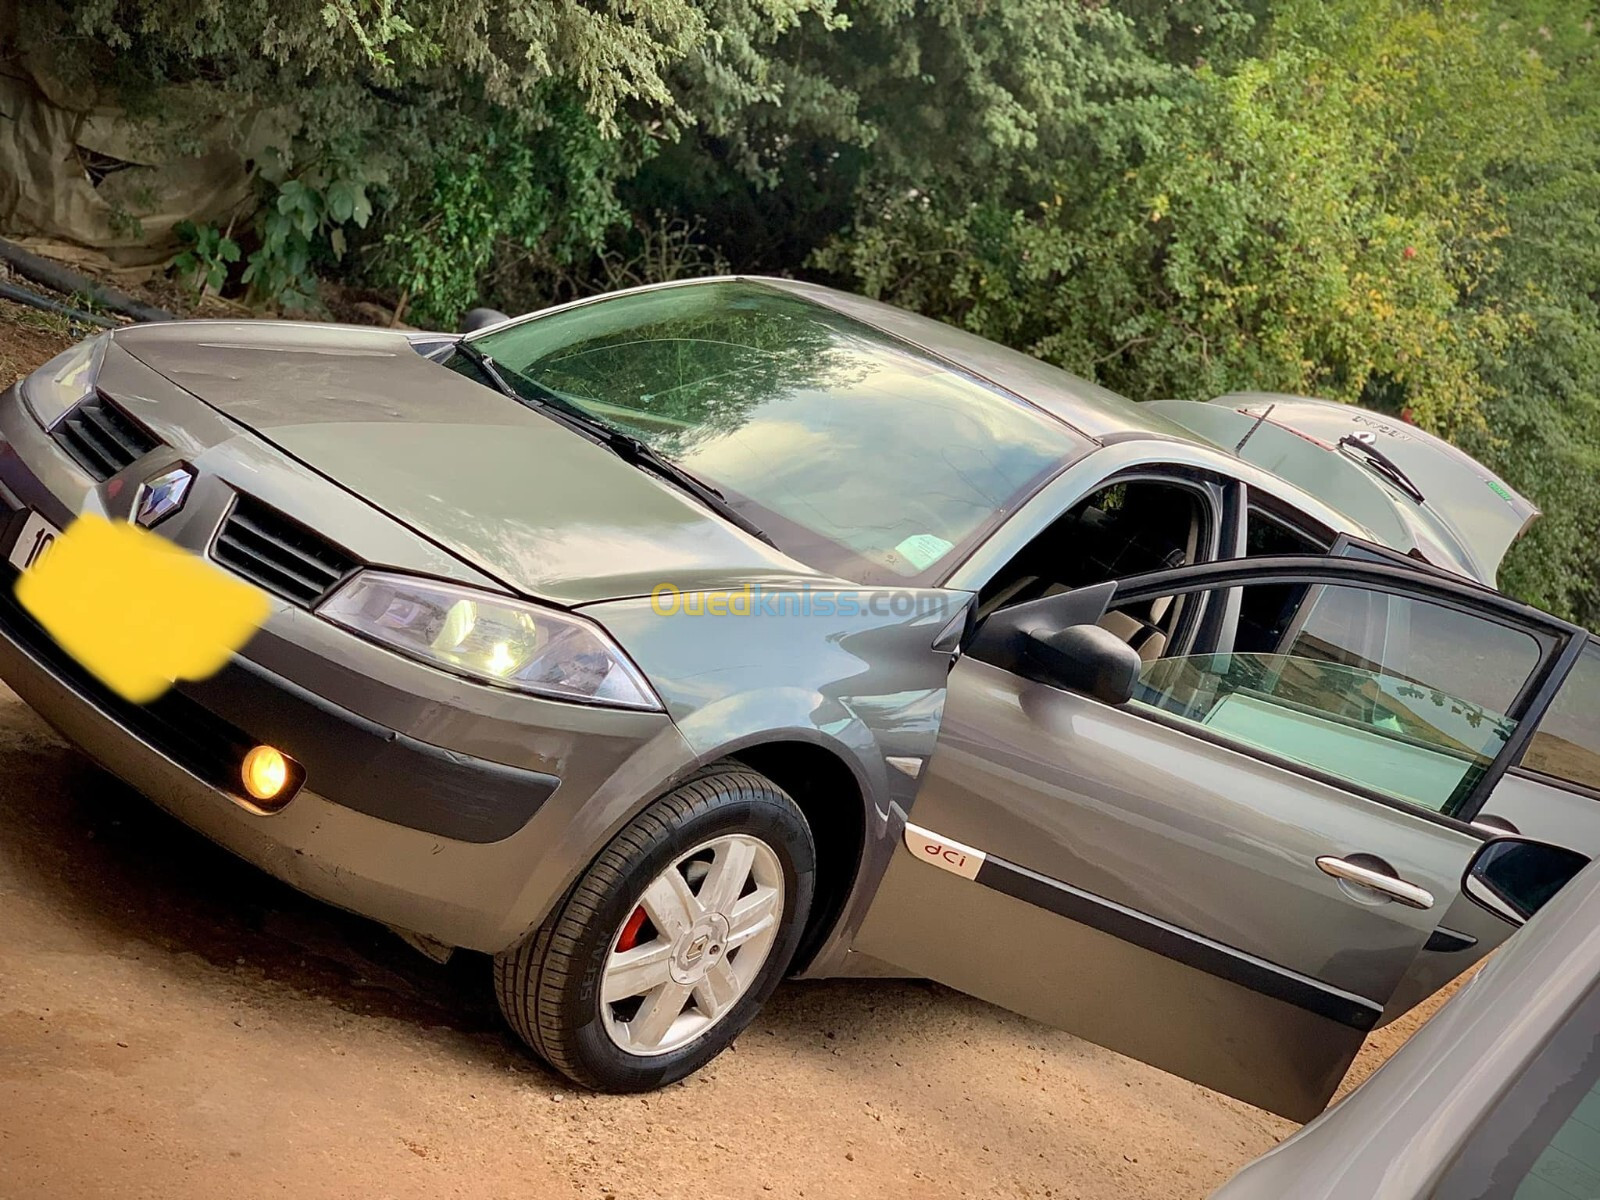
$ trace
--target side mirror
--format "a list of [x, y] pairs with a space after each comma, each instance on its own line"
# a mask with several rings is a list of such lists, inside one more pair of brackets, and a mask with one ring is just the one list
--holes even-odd
[[1076, 624], [1063, 629], [1030, 631], [1025, 634], [1023, 652], [1036, 671], [1030, 673], [1057, 686], [1084, 694], [1111, 705], [1120, 705], [1132, 698], [1142, 664], [1139, 654], [1121, 638], [1096, 624]]
[[1474, 901], [1504, 919], [1519, 925], [1524, 923], [1590, 862], [1588, 857], [1571, 849], [1520, 837], [1501, 837], [1486, 842], [1472, 859], [1463, 880], [1463, 890]]

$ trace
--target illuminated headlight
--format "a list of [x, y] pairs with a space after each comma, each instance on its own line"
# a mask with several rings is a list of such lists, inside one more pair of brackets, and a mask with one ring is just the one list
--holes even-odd
[[661, 707], [646, 681], [604, 631], [587, 620], [559, 611], [444, 582], [368, 570], [352, 578], [316, 609], [320, 616], [407, 655], [478, 680], [552, 698], [643, 709]]
[[47, 429], [52, 427], [72, 408], [91, 394], [110, 335], [99, 335], [79, 343], [48, 361], [25, 379], [22, 385], [22, 395], [35, 418]]

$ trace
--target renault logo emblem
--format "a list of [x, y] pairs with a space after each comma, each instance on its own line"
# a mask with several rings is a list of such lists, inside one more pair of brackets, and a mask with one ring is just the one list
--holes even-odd
[[193, 470], [184, 464], [178, 464], [151, 477], [142, 484], [136, 497], [134, 508], [134, 522], [143, 528], [151, 528], [180, 509], [195, 478]]

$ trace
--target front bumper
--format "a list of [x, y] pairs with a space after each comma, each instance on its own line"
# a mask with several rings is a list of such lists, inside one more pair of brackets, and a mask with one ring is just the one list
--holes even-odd
[[[199, 780], [248, 809], [256, 807], [240, 786], [239, 767], [249, 748], [264, 742], [286, 752], [304, 767], [325, 799], [388, 822], [458, 841], [483, 844], [501, 841], [520, 831], [560, 784], [557, 777], [438, 748], [356, 715], [238, 656], [218, 674], [199, 682], [183, 682], [150, 704], [133, 704], [113, 694], [82, 668], [19, 606], [8, 588], [0, 597], [0, 636], [105, 716]], [[0, 546], [8, 542], [7, 522], [0, 519]]]
[[[12, 600], [12, 571], [0, 562], [0, 677], [55, 728], [113, 773], [212, 840], [310, 895], [380, 921], [452, 945], [493, 952], [508, 947], [539, 921], [612, 832], [641, 802], [694, 765], [689, 749], [665, 714], [588, 709], [472, 684], [365, 643], [300, 610], [277, 604], [267, 624], [223, 672], [203, 682], [183, 684], [149, 706], [127, 705], [82, 671]], [[0, 398], [0, 545], [28, 506], [64, 526], [81, 510], [119, 515], [114, 490], [85, 477], [24, 412], [13, 389]], [[239, 794], [236, 771], [244, 749], [261, 742], [276, 745], [307, 767], [306, 785], [282, 810], [263, 814]], [[190, 453], [203, 478], [174, 528], [176, 541], [205, 545], [211, 491], [224, 488], [230, 456], [253, 451], [229, 443]], [[278, 485], [315, 509], [359, 502], [320, 480], [328, 493], [252, 477], [263, 486]], [[405, 531], [395, 528], [374, 533], [403, 552]], [[424, 570], [420, 562], [389, 559], [389, 565]]]
[[304, 789], [280, 814], [256, 816], [137, 737], [33, 659], [5, 633], [0, 633], [0, 675], [38, 714], [85, 753], [180, 820], [246, 860], [312, 896], [397, 927], [423, 933], [448, 944], [496, 950], [498, 924], [493, 911], [507, 901], [492, 881], [519, 852], [511, 843], [484, 846], [448, 841], [363, 814]]

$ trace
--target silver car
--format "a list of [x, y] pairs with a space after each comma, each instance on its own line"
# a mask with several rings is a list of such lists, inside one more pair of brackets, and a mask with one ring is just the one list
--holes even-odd
[[0, 602], [0, 676], [72, 741], [184, 821], [309, 894], [379, 920], [439, 957], [460, 946], [494, 955], [497, 999], [515, 1030], [555, 1068], [588, 1087], [643, 1090], [683, 1077], [726, 1046], [784, 976], [927, 975], [1278, 1112], [1305, 1119], [1321, 1109], [1367, 1032], [1410, 1007], [1501, 941], [1503, 927], [1460, 894], [1461, 873], [1486, 836], [1509, 827], [1591, 853], [1600, 848], [1600, 651], [1583, 631], [1493, 592], [1494, 569], [1536, 510], [1471, 459], [1403, 423], [1342, 406], [1273, 395], [1136, 405], [1031, 358], [887, 306], [793, 281], [724, 279], [644, 289], [566, 306], [459, 337], [300, 324], [195, 322], [124, 329], [72, 349], [0, 397], [0, 559], [23, 571], [80, 512], [135, 521], [258, 586], [273, 599], [267, 623], [221, 672], [141, 706], [121, 702], [70, 658], [8, 594]]
[[1585, 862], [1538, 844], [1492, 841], [1466, 885], [1513, 923], [1539, 912], [1523, 931], [1367, 1081], [1318, 1119], [1241, 1171], [1213, 1200], [1534, 1200], [1593, 1200], [1600, 1195], [1600, 937], [1600, 866], [1590, 866], [1541, 910], [1552, 889]]

